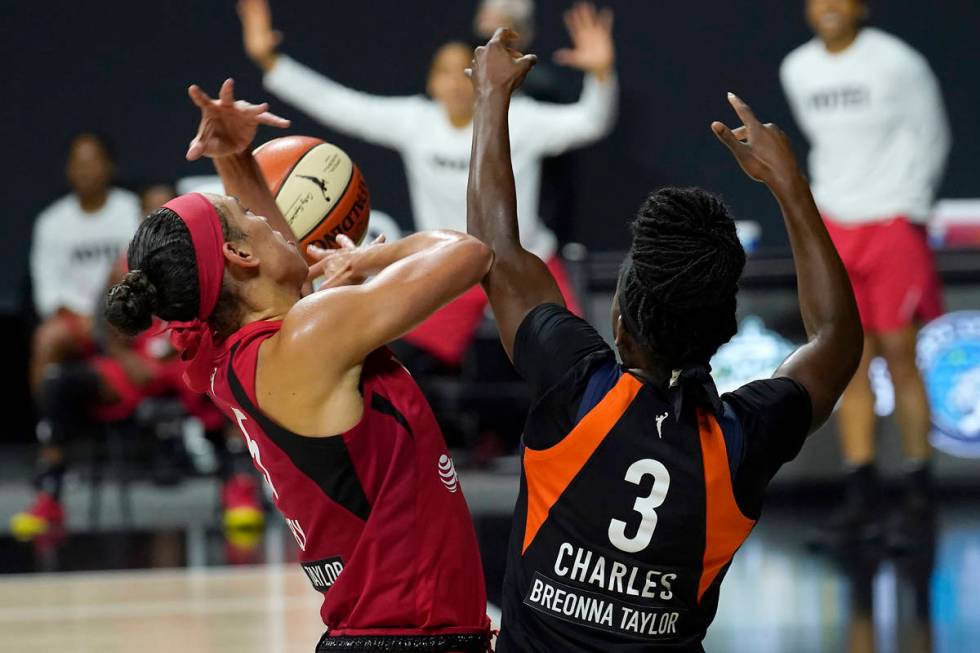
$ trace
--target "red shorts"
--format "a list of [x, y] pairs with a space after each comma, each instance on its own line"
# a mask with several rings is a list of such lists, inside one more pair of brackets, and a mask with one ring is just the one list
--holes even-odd
[[[404, 340], [421, 349], [450, 366], [459, 366], [473, 339], [483, 317], [488, 301], [482, 287], [477, 285], [435, 313], [427, 320], [413, 331], [405, 336]], [[577, 315], [581, 315], [581, 310], [565, 268], [560, 258], [556, 256], [547, 261], [548, 267], [554, 277], [565, 300], [568, 309]]]
[[852, 226], [834, 222], [824, 216], [825, 223], [851, 280], [862, 323], [866, 331], [872, 333], [888, 333], [931, 320], [943, 314], [942, 288], [924, 227], [913, 224], [903, 217], [898, 217], [882, 222]]

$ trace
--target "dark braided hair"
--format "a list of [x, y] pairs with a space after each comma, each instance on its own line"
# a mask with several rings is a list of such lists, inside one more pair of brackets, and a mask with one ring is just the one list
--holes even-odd
[[620, 279], [620, 308], [628, 331], [646, 347], [656, 363], [668, 371], [695, 365], [706, 365], [716, 350], [737, 332], [735, 316], [737, 285], [745, 263], [744, 251], [737, 237], [733, 220], [727, 208], [717, 196], [698, 188], [666, 188], [648, 196], [632, 224], [633, 239], [631, 251]]
[[[109, 323], [125, 334], [134, 335], [150, 327], [154, 315], [165, 320], [190, 321], [197, 316], [200, 304], [196, 257], [189, 230], [181, 218], [169, 208], [159, 208], [144, 219], [130, 243], [128, 250], [128, 264], [130, 271], [123, 280], [110, 289], [105, 306], [105, 314]], [[209, 323], [221, 337], [227, 336], [237, 328], [239, 313], [234, 294], [225, 283]], [[226, 241], [240, 240], [244, 234], [230, 225], [226, 215], [217, 207], [220, 216], [223, 234]]]

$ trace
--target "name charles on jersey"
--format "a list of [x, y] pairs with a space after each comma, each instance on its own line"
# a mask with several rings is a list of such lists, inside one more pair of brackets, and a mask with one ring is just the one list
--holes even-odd
[[[683, 611], [668, 604], [674, 599], [673, 584], [677, 579], [676, 573], [622, 563], [585, 548], [565, 542], [559, 546], [553, 568], [556, 579], [536, 572], [524, 601], [526, 605], [547, 615], [584, 626], [621, 634], [661, 639], [666, 639], [678, 634], [677, 622]], [[598, 591], [567, 585], [558, 578], [590, 586]], [[632, 602], [646, 599], [645, 604]]]

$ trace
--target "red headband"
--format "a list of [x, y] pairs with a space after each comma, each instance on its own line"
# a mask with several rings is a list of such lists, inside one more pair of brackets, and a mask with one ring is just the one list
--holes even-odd
[[215, 308], [222, 286], [224, 273], [223, 234], [220, 216], [210, 201], [201, 193], [190, 193], [178, 197], [163, 205], [179, 216], [188, 228], [195, 251], [199, 293], [199, 312], [194, 320], [187, 322], [170, 322], [168, 327], [171, 331], [171, 341], [187, 365], [184, 371], [184, 380], [191, 389], [202, 393], [207, 389], [214, 357], [213, 333], [207, 322]]

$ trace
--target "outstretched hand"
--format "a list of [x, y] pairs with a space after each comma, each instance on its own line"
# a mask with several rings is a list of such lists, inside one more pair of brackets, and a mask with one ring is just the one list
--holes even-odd
[[268, 103], [254, 104], [234, 98], [234, 83], [232, 79], [227, 79], [222, 86], [217, 100], [212, 99], [198, 85], [192, 85], [187, 89], [191, 99], [201, 110], [201, 119], [197, 134], [190, 144], [185, 157], [189, 160], [196, 160], [202, 156], [217, 158], [236, 154], [246, 150], [252, 143], [259, 125], [264, 125], [280, 128], [290, 127], [290, 121], [268, 112]]
[[727, 98], [744, 125], [732, 130], [722, 122], [713, 122], [711, 128], [720, 141], [728, 147], [745, 173], [753, 180], [764, 183], [773, 191], [781, 190], [803, 178], [788, 138], [780, 128], [771, 123], [763, 124], [758, 120], [749, 106], [733, 93], [729, 93]]
[[520, 86], [529, 71], [537, 61], [536, 55], [517, 52], [511, 47], [517, 39], [517, 33], [505, 28], [499, 28], [485, 46], [476, 48], [472, 65], [465, 73], [471, 78], [478, 96], [501, 90], [510, 95]]
[[591, 73], [602, 79], [611, 72], [615, 61], [615, 50], [612, 32], [614, 19], [612, 10], [608, 7], [597, 12], [595, 6], [588, 2], [578, 2], [575, 6], [564, 13], [564, 21], [574, 47], [557, 50], [552, 57], [558, 63]]

